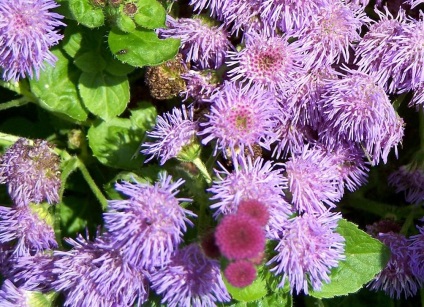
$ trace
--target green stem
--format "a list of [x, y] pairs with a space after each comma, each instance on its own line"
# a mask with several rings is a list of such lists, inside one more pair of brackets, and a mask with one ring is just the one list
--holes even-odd
[[107, 209], [108, 204], [107, 200], [98, 187], [88, 171], [88, 170], [84, 164], [79, 158], [78, 160], [78, 167], [80, 170], [83, 176], [93, 193], [99, 201], [101, 204], [103, 210]]
[[18, 136], [13, 135], [0, 132], [0, 145], [7, 146], [9, 146], [15, 143], [20, 137]]
[[211, 178], [209, 173], [206, 167], [202, 161], [199, 157], [196, 157], [192, 162], [199, 170], [202, 175], [208, 184], [211, 184], [212, 182], [212, 178]]
[[31, 102], [28, 98], [24, 97], [23, 97], [16, 99], [0, 104], [0, 111], [15, 107], [19, 107], [27, 104]]

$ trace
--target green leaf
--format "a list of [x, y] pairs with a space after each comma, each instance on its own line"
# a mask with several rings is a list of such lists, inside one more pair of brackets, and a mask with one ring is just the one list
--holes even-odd
[[94, 51], [89, 51], [91, 52], [86, 52], [76, 57], [75, 58], [74, 62], [77, 67], [84, 72], [91, 73], [95, 73], [100, 72], [105, 69], [106, 65], [106, 63], [104, 59], [100, 56], [98, 52]]
[[112, 75], [119, 76], [125, 76], [132, 72], [135, 68], [133, 66], [123, 63], [119, 60], [114, 57], [110, 51], [111, 50], [106, 50], [106, 52], [101, 55], [105, 58], [106, 64], [105, 71]]
[[98, 7], [94, 7], [90, 2], [90, 0], [69, 0], [69, 8], [77, 22], [82, 24], [90, 28], [94, 28], [102, 26], [104, 23], [104, 14], [102, 9]]
[[109, 34], [108, 39], [110, 50], [116, 55], [118, 59], [133, 66], [138, 67], [157, 65], [162, 63], [174, 57], [177, 53], [179, 48], [180, 42], [179, 40], [170, 38], [166, 39], [159, 39], [154, 31], [150, 30], [139, 30], [129, 33], [123, 32], [117, 29], [113, 29]]
[[233, 305], [230, 306], [234, 307], [272, 307], [276, 306], [281, 307], [292, 307], [293, 305], [292, 296], [288, 293], [284, 293], [279, 292], [275, 293], [271, 294], [273, 295], [266, 296], [260, 299], [253, 302], [239, 302]]
[[89, 111], [105, 120], [113, 118], [122, 113], [125, 109], [130, 98], [129, 83], [126, 76], [113, 76], [106, 73], [98, 72], [100, 73], [87, 73], [85, 72], [80, 75], [79, 86], [80, 94], [86, 107]]
[[165, 22], [166, 14], [165, 10], [161, 4], [155, 0], [140, 0], [137, 2], [138, 10], [134, 16], [134, 20], [137, 24], [141, 26], [149, 29], [153, 29], [163, 27], [165, 27]]
[[85, 121], [87, 118], [88, 112], [83, 106], [76, 85], [78, 79], [80, 75], [80, 71], [71, 63], [61, 50], [55, 48], [52, 52], [58, 59], [54, 67], [47, 65], [44, 71], [40, 74], [40, 78], [37, 80], [33, 79], [29, 80], [32, 93], [38, 98], [37, 103], [42, 107], [63, 117], [74, 120], [81, 121]]
[[340, 262], [338, 267], [332, 270], [330, 277], [332, 281], [328, 284], [324, 284], [321, 291], [311, 291], [310, 295], [319, 298], [331, 298], [335, 296], [344, 295], [356, 292], [365, 284], [374, 278], [386, 265], [390, 257], [390, 250], [382, 243], [361, 230], [354, 224], [343, 219], [339, 223], [337, 231], [345, 238], [345, 250], [346, 260]]
[[228, 291], [234, 299], [243, 302], [252, 302], [258, 300], [262, 298], [267, 294], [266, 283], [264, 280], [258, 277], [252, 284], [246, 287], [242, 288], [238, 288], [231, 285], [228, 282], [224, 277], [223, 279], [225, 284]]
[[141, 168], [143, 164], [143, 158], [139, 153], [139, 148], [144, 136], [144, 131], [136, 127], [132, 127], [130, 119], [113, 118], [115, 119], [104, 122], [99, 121], [89, 129], [88, 134], [89, 145], [92, 150], [95, 157], [103, 164], [111, 167], [133, 171]]
[[138, 104], [138, 108], [133, 110], [131, 110], [131, 115], [130, 119], [132, 123], [132, 125], [137, 127], [145, 131], [150, 130], [154, 125], [156, 121], [157, 114], [156, 109], [151, 103], [143, 101]]

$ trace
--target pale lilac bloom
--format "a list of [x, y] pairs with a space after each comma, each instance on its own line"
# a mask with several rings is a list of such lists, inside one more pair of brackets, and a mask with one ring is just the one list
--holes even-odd
[[232, 51], [228, 51], [228, 59], [226, 62], [229, 67], [236, 66], [228, 72], [228, 76], [234, 81], [239, 81], [248, 87], [254, 84], [272, 90], [278, 89], [287, 90], [291, 89], [297, 85], [297, 74], [302, 70], [301, 63], [302, 55], [300, 51], [287, 42], [287, 36], [274, 36], [268, 37], [263, 34], [253, 33], [245, 34], [245, 48], [238, 52]]
[[398, 76], [401, 73], [395, 69], [396, 62], [395, 58], [398, 57], [398, 53], [400, 46], [398, 38], [402, 34], [407, 26], [409, 21], [406, 16], [405, 12], [401, 7], [395, 17], [391, 14], [386, 6], [383, 11], [375, 9], [375, 13], [379, 16], [379, 20], [374, 22], [370, 25], [369, 30], [359, 42], [355, 48], [355, 62], [358, 66], [358, 70], [373, 76], [378, 84], [386, 89], [390, 93], [395, 93], [399, 85]]
[[323, 119], [326, 124], [325, 128], [320, 132], [320, 136], [326, 144], [332, 148], [337, 146], [340, 141], [354, 142], [363, 147], [367, 154], [369, 155], [373, 165], [378, 164], [380, 157], [386, 164], [389, 152], [393, 147], [396, 150], [403, 137], [403, 120], [398, 116], [382, 86], [377, 85], [374, 77], [355, 71], [348, 71], [348, 75], [340, 79], [329, 81], [325, 91], [322, 95], [322, 100], [323, 110], [322, 115]]
[[9, 280], [5, 280], [2, 285], [0, 292], [0, 305], [3, 307], [31, 307], [30, 300], [30, 296], [29, 292], [17, 287]]
[[361, 28], [368, 20], [365, 14], [361, 8], [354, 8], [341, 3], [334, 3], [322, 6], [315, 14], [311, 16], [311, 19], [304, 27], [292, 34], [299, 39], [292, 44], [305, 53], [303, 61], [306, 69], [313, 69], [339, 62], [343, 59], [345, 62], [349, 62], [349, 49], [353, 47], [353, 43], [357, 42], [361, 40], [360, 34]]
[[389, 175], [388, 180], [389, 185], [395, 188], [396, 193], [404, 192], [405, 200], [409, 203], [419, 203], [424, 201], [424, 170], [418, 163], [414, 161], [406, 165], [399, 167], [399, 169], [393, 172]]
[[412, 258], [418, 256], [412, 252], [409, 241], [404, 235], [396, 233], [390, 232], [388, 233], [381, 233], [376, 237], [383, 243], [390, 248], [391, 256], [389, 261], [386, 266], [368, 285], [370, 289], [375, 291], [379, 290], [383, 291], [392, 298], [400, 299], [402, 292], [406, 298], [407, 298], [415, 295], [421, 286], [420, 281], [414, 274], [410, 265], [410, 264], [416, 260]]
[[[410, 264], [412, 272], [418, 279], [421, 285], [424, 285], [424, 227], [417, 227], [419, 234], [412, 236], [408, 239], [410, 243], [410, 250], [412, 250], [413, 256], [411, 256], [412, 261]], [[424, 218], [420, 220], [424, 222]]]
[[181, 77], [185, 80], [186, 84], [186, 89], [180, 93], [184, 101], [189, 100], [187, 99], [192, 98], [195, 103], [203, 103], [204, 101], [209, 99], [218, 87], [218, 84], [215, 83], [214, 76], [210, 70], [200, 71], [189, 70], [188, 72], [181, 75]]
[[64, 17], [51, 11], [59, 5], [53, 0], [0, 0], [0, 65], [3, 69], [3, 79], [10, 81], [16, 81], [27, 76], [31, 78], [35, 76], [38, 79], [40, 71], [44, 69], [45, 62], [53, 66], [57, 59], [49, 49], [60, 41], [63, 37], [59, 32], [57, 28], [66, 25], [58, 20]]
[[21, 138], [12, 145], [0, 158], [0, 183], [6, 183], [7, 185], [9, 194], [16, 206], [27, 206], [30, 202], [39, 203], [45, 201], [51, 204], [59, 202], [59, 190], [61, 185], [60, 170], [60, 159], [53, 151], [53, 146], [43, 140], [37, 140], [31, 141], [27, 139]]
[[202, 143], [205, 145], [212, 141], [216, 141], [214, 156], [220, 149], [226, 157], [226, 151], [229, 150], [233, 156], [238, 155], [243, 155], [246, 148], [253, 155], [253, 145], [257, 144], [270, 151], [270, 146], [276, 139], [276, 135], [274, 131], [280, 111], [273, 94], [257, 86], [245, 89], [234, 83], [226, 82], [222, 88], [211, 96], [210, 101], [212, 104], [210, 114], [206, 114], [207, 122], [200, 123], [201, 129], [198, 135], [203, 136]]
[[182, 105], [181, 109], [174, 107], [172, 112], [167, 112], [162, 115], [157, 116], [156, 124], [152, 131], [148, 131], [147, 136], [154, 142], [146, 142], [142, 144], [143, 149], [140, 153], [151, 156], [144, 162], [148, 162], [155, 157], [160, 159], [160, 164], [163, 165], [168, 160], [172, 158], [177, 157], [183, 148], [193, 142], [196, 138], [197, 124], [193, 119], [192, 109], [187, 111], [185, 105]]
[[13, 252], [17, 256], [24, 256], [48, 249], [57, 248], [57, 244], [54, 231], [52, 225], [51, 217], [46, 217], [45, 220], [40, 217], [36, 207], [33, 208], [26, 206], [16, 208], [0, 207], [0, 243], [3, 244], [16, 241], [17, 242]]
[[114, 249], [120, 249], [124, 260], [138, 268], [151, 269], [156, 266], [162, 267], [168, 262], [182, 240], [183, 233], [187, 230], [186, 224], [193, 225], [189, 218], [196, 215], [181, 206], [180, 202], [188, 202], [192, 200], [185, 198], [177, 198], [178, 189], [185, 181], [181, 179], [173, 183], [171, 176], [160, 173], [158, 182], [153, 185], [138, 182], [132, 183], [127, 182], [117, 183], [114, 188], [129, 198], [109, 201], [108, 211], [104, 215], [105, 226], [110, 237], [110, 241]]
[[217, 179], [213, 183], [212, 187], [207, 190], [214, 195], [210, 199], [217, 202], [211, 205], [211, 209], [216, 210], [214, 214], [215, 218], [225, 215], [236, 213], [239, 205], [244, 200], [255, 200], [264, 204], [268, 210], [270, 217], [268, 224], [270, 229], [278, 227], [291, 213], [291, 207], [284, 198], [283, 190], [287, 188], [287, 180], [282, 174], [282, 170], [276, 168], [272, 161], [265, 161], [261, 158], [257, 158], [254, 162], [251, 158], [241, 158], [234, 160], [235, 166], [232, 172], [229, 171], [221, 165], [221, 170], [215, 170]]
[[334, 162], [334, 157], [321, 147], [310, 148], [305, 146], [300, 154], [294, 155], [284, 164], [285, 168], [285, 173], [288, 179], [288, 184], [292, 197], [292, 202], [297, 210], [301, 212], [314, 213], [320, 213], [327, 210], [327, 206], [331, 208], [335, 208], [335, 202], [338, 202], [342, 197], [344, 192], [343, 183], [343, 179], [337, 165]]
[[214, 306], [218, 303], [229, 302], [230, 296], [226, 288], [221, 275], [219, 261], [212, 259], [206, 257], [195, 242], [178, 250], [172, 257], [170, 263], [165, 267], [152, 273], [150, 280], [152, 284], [152, 288], [162, 297], [162, 304], [172, 307], [178, 306], [183, 307], [187, 306], [200, 307], [205, 307]]
[[403, 2], [410, 5], [413, 10], [416, 6], [417, 6], [423, 3], [424, 3], [424, 0], [404, 0]]
[[318, 215], [305, 213], [288, 220], [281, 225], [279, 233], [276, 233], [274, 239], [278, 241], [278, 244], [274, 250], [278, 253], [266, 264], [272, 268], [269, 270], [278, 276], [283, 275], [278, 287], [283, 288], [288, 280], [291, 293], [295, 292], [298, 294], [302, 291], [307, 295], [311, 286], [314, 291], [319, 291], [324, 283], [330, 283], [330, 273], [331, 269], [337, 267], [340, 261], [345, 260], [344, 251], [344, 238], [335, 231], [339, 220], [341, 219], [341, 215], [332, 213], [325, 211]]
[[224, 62], [227, 51], [231, 49], [232, 45], [228, 39], [229, 35], [223, 26], [209, 26], [210, 22], [204, 21], [199, 17], [194, 19], [186, 18], [181, 18], [177, 20], [173, 19], [171, 16], [167, 16], [167, 24], [168, 28], [159, 30], [160, 36], [163, 38], [177, 38], [181, 39], [180, 53], [182, 53], [185, 61], [192, 64], [199, 69], [218, 69]]
[[57, 279], [53, 281], [52, 285], [54, 289], [65, 293], [65, 301], [64, 306], [91, 306], [95, 307], [112, 306], [140, 306], [147, 301], [148, 295], [148, 273], [140, 268], [136, 268], [122, 259], [121, 253], [116, 249], [112, 249], [108, 248], [108, 237], [104, 238], [98, 238], [93, 242], [85, 240], [82, 236], [78, 236], [76, 240], [70, 239], [65, 239], [73, 248], [69, 251], [56, 251], [53, 255], [57, 258], [54, 262], [54, 268], [51, 272], [56, 275]]

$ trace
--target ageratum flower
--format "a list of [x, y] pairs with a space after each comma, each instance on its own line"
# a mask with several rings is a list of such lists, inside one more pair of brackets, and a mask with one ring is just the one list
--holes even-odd
[[[30, 297], [29, 292], [24, 290], [17, 287], [9, 280], [5, 280], [2, 285], [0, 292], [0, 305], [4, 307], [17, 307], [15, 306], [24, 307], [30, 307], [31, 305]], [[36, 302], [31, 302], [34, 303]]]
[[215, 235], [216, 243], [218, 246], [222, 255], [229, 259], [237, 260], [244, 259], [252, 259], [257, 257], [264, 251], [265, 245], [265, 234], [260, 224], [254, 219], [247, 215], [238, 213], [225, 216], [220, 222], [215, 231]]
[[227, 302], [230, 298], [223, 281], [220, 271], [220, 263], [216, 260], [210, 259], [205, 256], [198, 245], [193, 243], [177, 251], [172, 257], [170, 263], [165, 267], [152, 273], [150, 280], [156, 293], [162, 296], [162, 304], [166, 304], [170, 307], [178, 306], [182, 307], [187, 306], [216, 306], [216, 303]]
[[187, 111], [184, 105], [180, 109], [174, 107], [171, 114], [171, 112], [164, 113], [162, 116], [157, 116], [156, 124], [152, 131], [147, 131], [147, 136], [154, 141], [152, 142], [146, 142], [141, 145], [145, 148], [140, 153], [151, 156], [144, 162], [147, 162], [156, 157], [160, 159], [160, 164], [163, 165], [168, 160], [178, 156], [185, 146], [188, 146], [193, 143], [196, 137], [197, 125], [192, 118], [192, 110]]
[[407, 202], [415, 204], [424, 201], [424, 170], [419, 164], [414, 161], [409, 164], [399, 167], [399, 169], [389, 175], [388, 180], [389, 185], [395, 188], [395, 192], [398, 193], [403, 192]]
[[408, 239], [404, 235], [396, 233], [391, 232], [387, 233], [381, 233], [376, 237], [383, 243], [390, 248], [391, 256], [386, 266], [368, 285], [369, 289], [376, 291], [381, 290], [383, 291], [392, 298], [400, 299], [402, 292], [406, 298], [413, 296], [416, 294], [420, 287], [420, 282], [414, 274], [410, 265], [417, 260], [411, 258], [417, 256], [410, 248]]
[[13, 145], [0, 158], [0, 183], [7, 183], [9, 195], [17, 206], [27, 206], [30, 202], [39, 203], [45, 200], [50, 204], [59, 202], [59, 190], [61, 185], [60, 174], [60, 163], [59, 158], [52, 150], [54, 149], [46, 141], [40, 140], [31, 141], [27, 139], [21, 138]]
[[423, 3], [424, 3], [424, 1], [422, 0], [407, 0], [403, 2], [406, 3], [410, 5], [413, 10], [416, 6], [417, 6]]
[[17, 256], [24, 256], [48, 249], [58, 248], [53, 227], [52, 217], [47, 213], [45, 208], [40, 207], [40, 205], [33, 205], [15, 208], [0, 207], [0, 244], [11, 243], [17, 241], [15, 248], [13, 253]]
[[285, 168], [285, 172], [288, 179], [289, 189], [292, 195], [292, 202], [298, 211], [302, 212], [313, 213], [323, 212], [327, 210], [326, 206], [335, 207], [335, 202], [339, 201], [343, 195], [343, 180], [333, 160], [333, 156], [326, 153], [326, 151], [318, 147], [310, 149], [305, 145], [303, 150], [300, 154], [290, 157], [288, 161], [284, 164]]
[[147, 272], [136, 268], [123, 260], [118, 250], [106, 248], [108, 237], [98, 238], [93, 242], [85, 240], [82, 236], [78, 236], [76, 240], [70, 239], [64, 240], [73, 247], [70, 251], [55, 251], [54, 254], [56, 258], [52, 272], [58, 278], [51, 283], [55, 291], [63, 291], [65, 295], [65, 301], [64, 306], [91, 306], [95, 307], [99, 306], [139, 306], [147, 300], [148, 292]]
[[252, 262], [244, 260], [239, 260], [229, 264], [226, 268], [224, 272], [225, 277], [232, 286], [242, 288], [247, 286], [253, 283], [256, 278], [256, 269]]
[[283, 36], [276, 36], [268, 37], [262, 34], [251, 33], [245, 35], [246, 41], [246, 47], [239, 52], [228, 51], [227, 66], [236, 66], [227, 73], [233, 81], [239, 80], [249, 87], [253, 84], [272, 90], [278, 89], [283, 90], [291, 89], [296, 86], [296, 75], [301, 69], [301, 60], [302, 56], [299, 50], [287, 42], [287, 37]]
[[265, 204], [262, 203], [257, 200], [251, 199], [245, 199], [247, 200], [242, 200], [239, 204], [237, 212], [237, 214], [244, 214], [254, 219], [260, 226], [264, 226], [268, 223], [270, 216], [270, 215], [267, 208]]
[[332, 268], [337, 267], [340, 261], [345, 259], [344, 252], [344, 238], [335, 231], [338, 221], [342, 215], [331, 213], [327, 211], [317, 215], [305, 213], [287, 221], [281, 226], [281, 231], [274, 239], [279, 242], [275, 250], [278, 254], [270, 260], [267, 265], [271, 266], [271, 271], [276, 275], [282, 275], [282, 279], [278, 287], [283, 287], [288, 279], [291, 292], [295, 291], [298, 295], [302, 290], [307, 295], [309, 290], [309, 284], [315, 292], [320, 290], [323, 283], [329, 283], [330, 279], [329, 275]]
[[44, 69], [44, 61], [53, 66], [57, 59], [48, 49], [57, 44], [64, 36], [59, 34], [57, 28], [66, 25], [58, 20], [64, 17], [50, 11], [58, 6], [56, 2], [51, 0], [0, 0], [0, 67], [3, 68], [3, 79], [8, 80], [16, 81], [26, 76], [39, 78], [40, 69]]
[[375, 78], [366, 74], [360, 72], [347, 70], [350, 74], [341, 79], [329, 81], [325, 91], [322, 95], [323, 113], [322, 111], [323, 119], [326, 125], [322, 130], [320, 137], [322, 137], [327, 146], [336, 148], [341, 141], [354, 142], [364, 148], [369, 156], [373, 165], [378, 164], [380, 158], [386, 163], [389, 153], [392, 148], [396, 148], [401, 141], [403, 136], [403, 122], [394, 109], [387, 95], [382, 87], [376, 84]]
[[367, 21], [366, 15], [361, 8], [356, 8], [350, 7], [341, 3], [333, 3], [324, 5], [314, 14], [310, 17], [311, 19], [307, 24], [294, 34], [299, 39], [293, 45], [305, 53], [303, 61], [307, 69], [323, 67], [338, 62], [342, 59], [348, 62], [349, 58], [349, 48], [353, 48], [353, 43], [361, 40], [360, 33], [362, 25]]
[[180, 93], [184, 101], [190, 97], [197, 103], [201, 103], [205, 100], [209, 99], [218, 86], [218, 85], [214, 83], [212, 71], [208, 70], [199, 72], [191, 70], [185, 73], [180, 76], [185, 80], [186, 84], [186, 89]]
[[263, 204], [268, 210], [270, 217], [268, 225], [272, 228], [277, 228], [288, 216], [291, 212], [291, 208], [284, 198], [283, 189], [287, 189], [287, 180], [282, 174], [282, 169], [274, 169], [274, 164], [270, 161], [265, 161], [260, 157], [253, 162], [250, 158], [241, 158], [235, 161], [234, 171], [230, 172], [221, 165], [222, 170], [215, 170], [217, 180], [213, 182], [213, 186], [207, 190], [214, 195], [210, 199], [218, 202], [210, 206], [217, 211], [213, 214], [215, 218], [224, 215], [236, 213], [241, 202], [248, 200], [255, 200]]
[[159, 31], [161, 37], [166, 38], [177, 38], [181, 39], [180, 53], [182, 53], [186, 62], [191, 63], [196, 67], [200, 69], [217, 69], [224, 63], [225, 57], [227, 52], [232, 46], [228, 38], [228, 34], [222, 26], [221, 27], [210, 25], [212, 22], [204, 17], [197, 17], [196, 19], [182, 18], [176, 20], [169, 16], [167, 16], [167, 24], [168, 28]]
[[123, 200], [109, 200], [108, 212], [104, 213], [105, 226], [110, 236], [110, 241], [114, 249], [120, 249], [124, 260], [138, 268], [152, 269], [156, 266], [162, 267], [169, 262], [171, 256], [181, 242], [183, 233], [187, 230], [186, 224], [193, 225], [187, 216], [196, 216], [192, 212], [183, 208], [179, 203], [192, 200], [184, 198], [176, 198], [177, 188], [185, 182], [181, 179], [174, 183], [171, 183], [172, 177], [161, 173], [158, 182], [153, 185], [138, 182], [132, 183], [127, 182], [117, 183], [115, 189], [130, 198]]
[[199, 125], [203, 128], [197, 135], [205, 136], [201, 142], [205, 145], [214, 140], [216, 140], [214, 155], [220, 150], [226, 155], [226, 150], [229, 150], [233, 156], [244, 154], [246, 148], [253, 155], [253, 145], [257, 144], [266, 149], [270, 150], [270, 144], [274, 142], [276, 138], [274, 130], [279, 113], [279, 109], [273, 94], [257, 86], [254, 86], [248, 89], [243, 89], [234, 83], [227, 82], [223, 87], [212, 95], [210, 100], [212, 103], [210, 114], [206, 115], [208, 121]]
[[[413, 254], [410, 259], [414, 260], [410, 263], [411, 270], [412, 272], [420, 282], [422, 285], [424, 282], [424, 227], [417, 227], [419, 234], [410, 237], [409, 239], [410, 245], [410, 249]], [[424, 218], [420, 220], [424, 222]]]

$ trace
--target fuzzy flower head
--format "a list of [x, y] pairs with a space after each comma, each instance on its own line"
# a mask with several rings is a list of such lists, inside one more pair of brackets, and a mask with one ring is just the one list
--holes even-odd
[[212, 103], [210, 114], [206, 115], [208, 121], [199, 125], [203, 128], [198, 134], [204, 137], [201, 143], [206, 144], [216, 139], [215, 156], [219, 148], [224, 154], [228, 148], [233, 156], [244, 153], [245, 147], [253, 155], [253, 145], [258, 144], [262, 147], [269, 150], [271, 143], [275, 140], [276, 136], [273, 130], [276, 124], [276, 120], [279, 113], [279, 108], [275, 101], [273, 94], [255, 86], [248, 89], [244, 90], [234, 83], [227, 82], [221, 90], [215, 92], [210, 99]]
[[349, 142], [354, 142], [363, 147], [370, 157], [373, 164], [377, 164], [381, 158], [386, 163], [391, 147], [396, 149], [403, 136], [403, 126], [402, 121], [394, 109], [387, 95], [382, 87], [376, 84], [375, 79], [371, 76], [355, 71], [350, 71], [350, 74], [338, 80], [329, 81], [328, 86], [322, 96], [323, 108], [323, 118], [326, 126], [322, 136], [328, 146], [335, 147], [342, 140]]
[[153, 273], [150, 279], [153, 288], [157, 294], [162, 295], [162, 304], [166, 304], [171, 307], [180, 306], [191, 306], [200, 307], [215, 306], [216, 303], [229, 301], [230, 297], [223, 282], [218, 261], [205, 257], [200, 248], [197, 244], [190, 244], [175, 253], [166, 267]]
[[159, 33], [162, 38], [177, 38], [181, 39], [180, 53], [182, 53], [187, 63], [191, 63], [196, 67], [200, 69], [217, 69], [224, 63], [225, 57], [227, 52], [232, 46], [228, 38], [228, 34], [224, 28], [212, 25], [209, 25], [213, 22], [202, 16], [195, 19], [183, 18], [176, 20], [169, 16], [167, 16], [167, 29], [161, 29]]
[[423, 3], [424, 3], [424, 0], [407, 0], [403, 2], [406, 3], [410, 5], [411, 7], [411, 9], [413, 9], [417, 6]]
[[358, 42], [361, 38], [359, 34], [365, 19], [365, 14], [361, 8], [354, 11], [346, 5], [339, 3], [332, 3], [322, 6], [315, 14], [311, 16], [311, 21], [298, 31], [294, 35], [300, 38], [293, 44], [306, 53], [304, 60], [305, 67], [308, 69], [326, 66], [330, 65], [343, 59], [347, 62], [349, 58], [349, 48], [353, 47], [353, 42]]
[[339, 201], [343, 195], [343, 188], [342, 179], [336, 165], [334, 164], [333, 157], [325, 152], [323, 149], [318, 147], [310, 150], [306, 145], [300, 154], [292, 156], [285, 164], [285, 170], [289, 183], [289, 189], [292, 195], [292, 201], [298, 211], [311, 213], [316, 212], [323, 212], [327, 210], [326, 206], [335, 207], [335, 202]]
[[46, 141], [40, 140], [31, 141], [21, 138], [4, 153], [0, 158], [0, 183], [7, 183], [9, 195], [17, 206], [24, 206], [30, 203], [39, 203], [45, 200], [50, 204], [59, 202], [59, 190], [61, 185], [60, 174], [60, 163], [59, 158], [56, 154], [52, 152], [53, 148]]
[[257, 257], [264, 251], [265, 245], [265, 234], [260, 225], [256, 220], [244, 214], [234, 214], [225, 216], [217, 227], [215, 233], [216, 244], [217, 244], [221, 252], [226, 258], [238, 260], [243, 259], [252, 259]]
[[228, 52], [229, 59], [226, 64], [229, 66], [235, 66], [235, 68], [231, 69], [228, 74], [233, 81], [239, 80], [243, 82], [248, 86], [255, 84], [271, 90], [280, 89], [292, 89], [296, 84], [295, 73], [302, 69], [300, 64], [302, 55], [299, 50], [288, 44], [286, 36], [278, 36], [268, 37], [259, 34], [251, 33], [245, 35], [246, 39], [246, 47], [239, 52]]
[[216, 170], [217, 179], [208, 191], [213, 194], [211, 200], [218, 201], [210, 207], [217, 211], [213, 214], [216, 218], [221, 215], [234, 214], [240, 207], [240, 203], [245, 201], [254, 200], [264, 205], [269, 213], [269, 220], [268, 224], [271, 228], [276, 227], [286, 220], [291, 211], [291, 207], [285, 200], [282, 190], [287, 188], [287, 180], [282, 174], [282, 169], [275, 169], [271, 161], [265, 161], [259, 157], [254, 162], [249, 158], [240, 158], [236, 163], [234, 171], [230, 172], [223, 167], [221, 171]]
[[186, 89], [180, 93], [184, 101], [190, 97], [197, 103], [201, 103], [205, 100], [209, 99], [218, 86], [215, 82], [214, 78], [213, 71], [209, 70], [203, 71], [197, 71], [191, 70], [185, 73], [180, 76], [185, 80], [186, 84]]
[[404, 236], [397, 233], [390, 232], [388, 233], [381, 233], [376, 237], [383, 243], [390, 248], [391, 256], [386, 266], [374, 279], [368, 286], [373, 291], [382, 290], [392, 298], [400, 299], [402, 292], [406, 298], [413, 296], [416, 294], [420, 287], [420, 283], [412, 270], [411, 265], [415, 260], [412, 257], [416, 256], [410, 248], [408, 239]]
[[147, 136], [154, 141], [152, 142], [146, 142], [141, 145], [145, 148], [140, 153], [151, 156], [144, 162], [147, 162], [156, 157], [160, 159], [160, 164], [162, 165], [169, 159], [179, 156], [185, 148], [195, 144], [197, 125], [192, 119], [192, 112], [186, 110], [184, 104], [181, 109], [175, 108], [170, 112], [168, 112], [161, 116], [157, 116], [156, 124], [152, 131], [147, 132]]
[[172, 183], [172, 177], [161, 173], [158, 182], [154, 185], [139, 182], [131, 183], [127, 182], [117, 183], [115, 187], [117, 191], [121, 192], [130, 198], [123, 200], [115, 200], [109, 201], [108, 212], [104, 213], [105, 226], [107, 229], [114, 247], [122, 250], [123, 259], [137, 267], [150, 269], [156, 266], [164, 266], [182, 241], [182, 236], [186, 229], [186, 224], [193, 225], [187, 216], [196, 216], [191, 211], [184, 209], [179, 203], [183, 201], [187, 202], [192, 200], [183, 198], [176, 198], [177, 188], [183, 184], [183, 180]]
[[[410, 246], [410, 250], [412, 250], [413, 255], [411, 256], [412, 260], [411, 266], [412, 272], [423, 285], [424, 283], [424, 227], [419, 227], [418, 225], [419, 234], [413, 236], [409, 238]], [[420, 220], [424, 222], [424, 218]]]
[[295, 289], [298, 295], [302, 290], [306, 295], [311, 285], [313, 290], [319, 291], [323, 283], [329, 283], [330, 279], [329, 275], [332, 268], [337, 267], [339, 262], [345, 259], [344, 252], [344, 238], [339, 234], [335, 232], [340, 215], [327, 212], [319, 215], [309, 214], [306, 213], [289, 220], [282, 225], [280, 234], [275, 239], [279, 241], [275, 250], [278, 254], [267, 263], [272, 267], [271, 270], [275, 275], [282, 275], [282, 280], [278, 287], [284, 287], [287, 279], [292, 293]]
[[65, 239], [66, 242], [72, 246], [72, 250], [64, 252], [57, 250], [54, 254], [55, 258], [53, 272], [57, 277], [52, 284], [54, 290], [65, 292], [65, 301], [64, 306], [129, 306], [140, 305], [147, 300], [148, 290], [147, 272], [137, 268], [125, 262], [122, 258], [118, 250], [106, 248], [108, 238], [98, 238], [93, 242], [85, 240], [82, 236], [78, 236], [76, 240], [70, 239]]
[[31, 300], [31, 292], [21, 289], [17, 287], [9, 280], [5, 280], [2, 285], [0, 292], [0, 305], [4, 307], [17, 307], [15, 306], [24, 307], [30, 307], [32, 303], [37, 303]]
[[240, 260], [231, 263], [227, 266], [224, 272], [225, 277], [231, 285], [236, 287], [241, 288], [248, 286], [253, 283], [256, 278], [256, 269], [252, 262], [244, 260]]
[[17, 256], [23, 256], [33, 254], [42, 250], [57, 248], [57, 244], [53, 227], [53, 220], [45, 207], [43, 208], [40, 204], [15, 208], [0, 207], [0, 243], [3, 244], [15, 241], [16, 239], [17, 243], [13, 253]]
[[56, 44], [64, 37], [58, 33], [57, 27], [66, 25], [59, 21], [63, 16], [50, 11], [58, 6], [56, 2], [51, 0], [0, 0], [0, 67], [3, 68], [3, 79], [8, 80], [17, 81], [21, 78], [28, 76], [32, 78], [34, 75], [38, 78], [40, 70], [44, 68], [44, 60], [51, 65], [54, 65], [57, 59], [48, 49]]
[[270, 216], [267, 208], [266, 205], [256, 200], [252, 199], [245, 199], [240, 202], [238, 207], [237, 214], [244, 214], [254, 219], [260, 226], [264, 226], [268, 223]]

